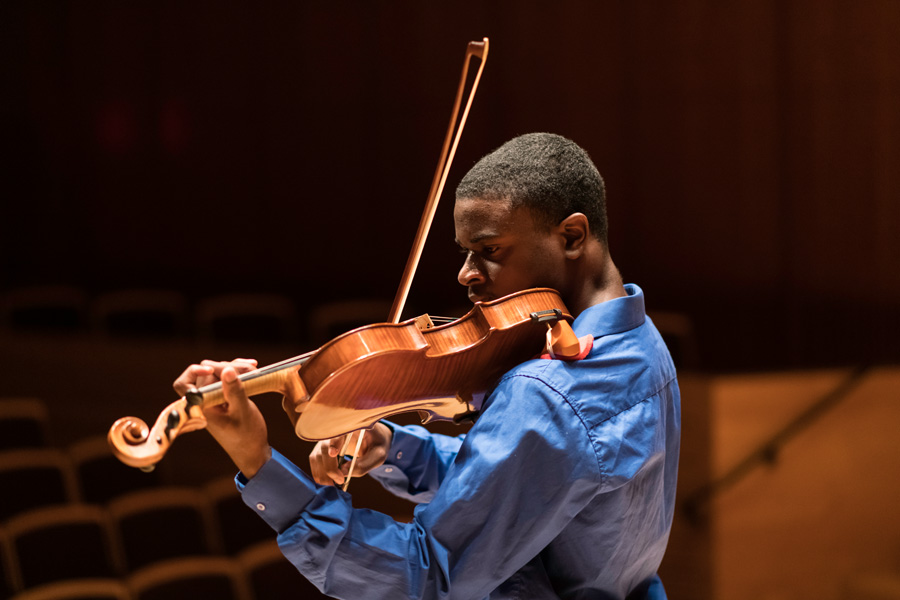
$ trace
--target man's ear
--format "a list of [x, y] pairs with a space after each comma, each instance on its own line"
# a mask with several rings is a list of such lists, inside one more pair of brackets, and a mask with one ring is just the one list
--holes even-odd
[[563, 237], [565, 245], [564, 250], [567, 259], [577, 259], [584, 253], [587, 240], [591, 234], [587, 217], [583, 213], [577, 212], [572, 214], [559, 223], [557, 227], [559, 234]]

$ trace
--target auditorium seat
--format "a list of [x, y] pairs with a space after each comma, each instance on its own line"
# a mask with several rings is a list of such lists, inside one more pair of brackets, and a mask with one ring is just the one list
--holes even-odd
[[39, 398], [17, 397], [5, 397], [0, 399], [0, 451], [13, 449], [38, 448], [49, 446], [50, 432], [48, 412], [45, 402]]
[[0, 598], [10, 598], [17, 586], [17, 582], [13, 580], [13, 566], [11, 562], [11, 551], [8, 536], [3, 528], [0, 528]]
[[15, 492], [6, 491], [0, 507], [0, 523], [18, 513], [38, 507], [77, 501], [79, 497], [73, 468], [68, 458], [58, 449], [41, 448], [0, 451], [0, 478], [6, 490], [14, 490]]
[[100, 507], [80, 503], [37, 509], [21, 514], [6, 523], [13, 577], [18, 589], [26, 589], [46, 583], [79, 578], [112, 578], [121, 574], [121, 565], [110, 531], [108, 517]]
[[220, 342], [255, 342], [270, 343], [297, 342], [299, 321], [294, 303], [287, 296], [261, 293], [256, 294], [244, 293], [242, 294], [225, 294], [206, 298], [198, 302], [196, 312], [196, 326], [198, 334], [202, 340]]
[[361, 326], [388, 322], [392, 305], [392, 301], [379, 298], [361, 298], [322, 304], [313, 308], [309, 313], [308, 322], [309, 337], [312, 344], [317, 347], [322, 345], [341, 334]]
[[188, 299], [182, 293], [173, 290], [151, 289], [129, 289], [107, 292], [96, 297], [91, 305], [90, 317], [92, 329], [97, 333], [111, 337], [172, 337], [187, 334], [189, 319]]
[[81, 498], [84, 502], [104, 504], [115, 498], [134, 491], [158, 487], [161, 483], [159, 471], [145, 472], [124, 464], [113, 455], [109, 447], [106, 436], [100, 435], [81, 440], [69, 446], [69, 453], [79, 486]]
[[255, 600], [291, 600], [297, 598], [312, 600], [329, 597], [323, 594], [296, 569], [283, 555], [274, 539], [248, 548], [238, 555], [238, 560], [242, 567]]
[[126, 578], [134, 600], [253, 600], [247, 587], [246, 580], [238, 563], [232, 559], [220, 556], [212, 557], [190, 557], [166, 561], [146, 567]]
[[126, 585], [121, 580], [106, 578], [98, 578], [94, 579], [87, 579], [67, 580], [39, 586], [24, 591], [14, 596], [11, 600], [131, 600], [131, 594]]
[[276, 538], [276, 532], [250, 508], [244, 504], [239, 493], [236, 488], [233, 476], [225, 476], [212, 481], [206, 485], [205, 490], [210, 502], [215, 522], [222, 537], [225, 552], [230, 555], [234, 555], [246, 548], [259, 542]]
[[193, 488], [163, 487], [155, 489], [133, 492], [112, 500], [108, 505], [114, 528], [123, 551], [127, 570], [132, 571], [155, 562], [177, 557], [217, 554], [221, 552], [221, 543], [217, 532], [213, 528], [208, 501], [202, 492]]
[[85, 329], [88, 300], [87, 293], [79, 288], [61, 285], [47, 285], [17, 288], [7, 292], [0, 303], [3, 324], [10, 329], [18, 331], [59, 333], [79, 331]]
[[655, 310], [647, 312], [667, 346], [673, 359], [675, 366], [680, 369], [698, 369], [701, 360], [697, 336], [693, 322], [686, 314], [676, 312]]

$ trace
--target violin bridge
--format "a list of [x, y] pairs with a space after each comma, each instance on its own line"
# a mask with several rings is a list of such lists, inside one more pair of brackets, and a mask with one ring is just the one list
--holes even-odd
[[431, 329], [435, 326], [433, 320], [428, 314], [424, 314], [420, 316], [415, 318], [415, 323], [419, 330], [423, 331]]

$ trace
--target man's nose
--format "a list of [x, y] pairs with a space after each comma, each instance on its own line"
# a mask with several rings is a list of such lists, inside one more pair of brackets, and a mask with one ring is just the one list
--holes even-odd
[[481, 270], [478, 268], [473, 259], [472, 254], [468, 254], [458, 274], [458, 280], [461, 285], [466, 286], [470, 286], [476, 284], [483, 283], [485, 278]]

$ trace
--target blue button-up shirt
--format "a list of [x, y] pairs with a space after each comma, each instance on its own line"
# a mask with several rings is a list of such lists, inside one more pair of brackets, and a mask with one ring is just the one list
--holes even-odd
[[626, 285], [627, 295], [586, 309], [572, 324], [577, 335], [593, 334], [593, 348], [585, 359], [574, 361], [536, 359], [521, 364], [504, 375], [486, 399], [478, 419], [467, 434], [456, 438], [430, 434], [420, 426], [396, 427], [388, 461], [371, 474], [396, 494], [418, 502], [412, 523], [399, 523], [381, 513], [352, 507], [349, 495], [334, 487], [322, 487], [277, 452], [249, 483], [238, 478], [244, 500], [278, 532], [278, 542], [285, 556], [323, 592], [341, 598], [551, 599], [665, 597], [655, 573], [664, 553], [673, 517], [680, 432], [680, 402], [675, 370], [663, 340], [644, 311], [643, 292], [635, 285]]

